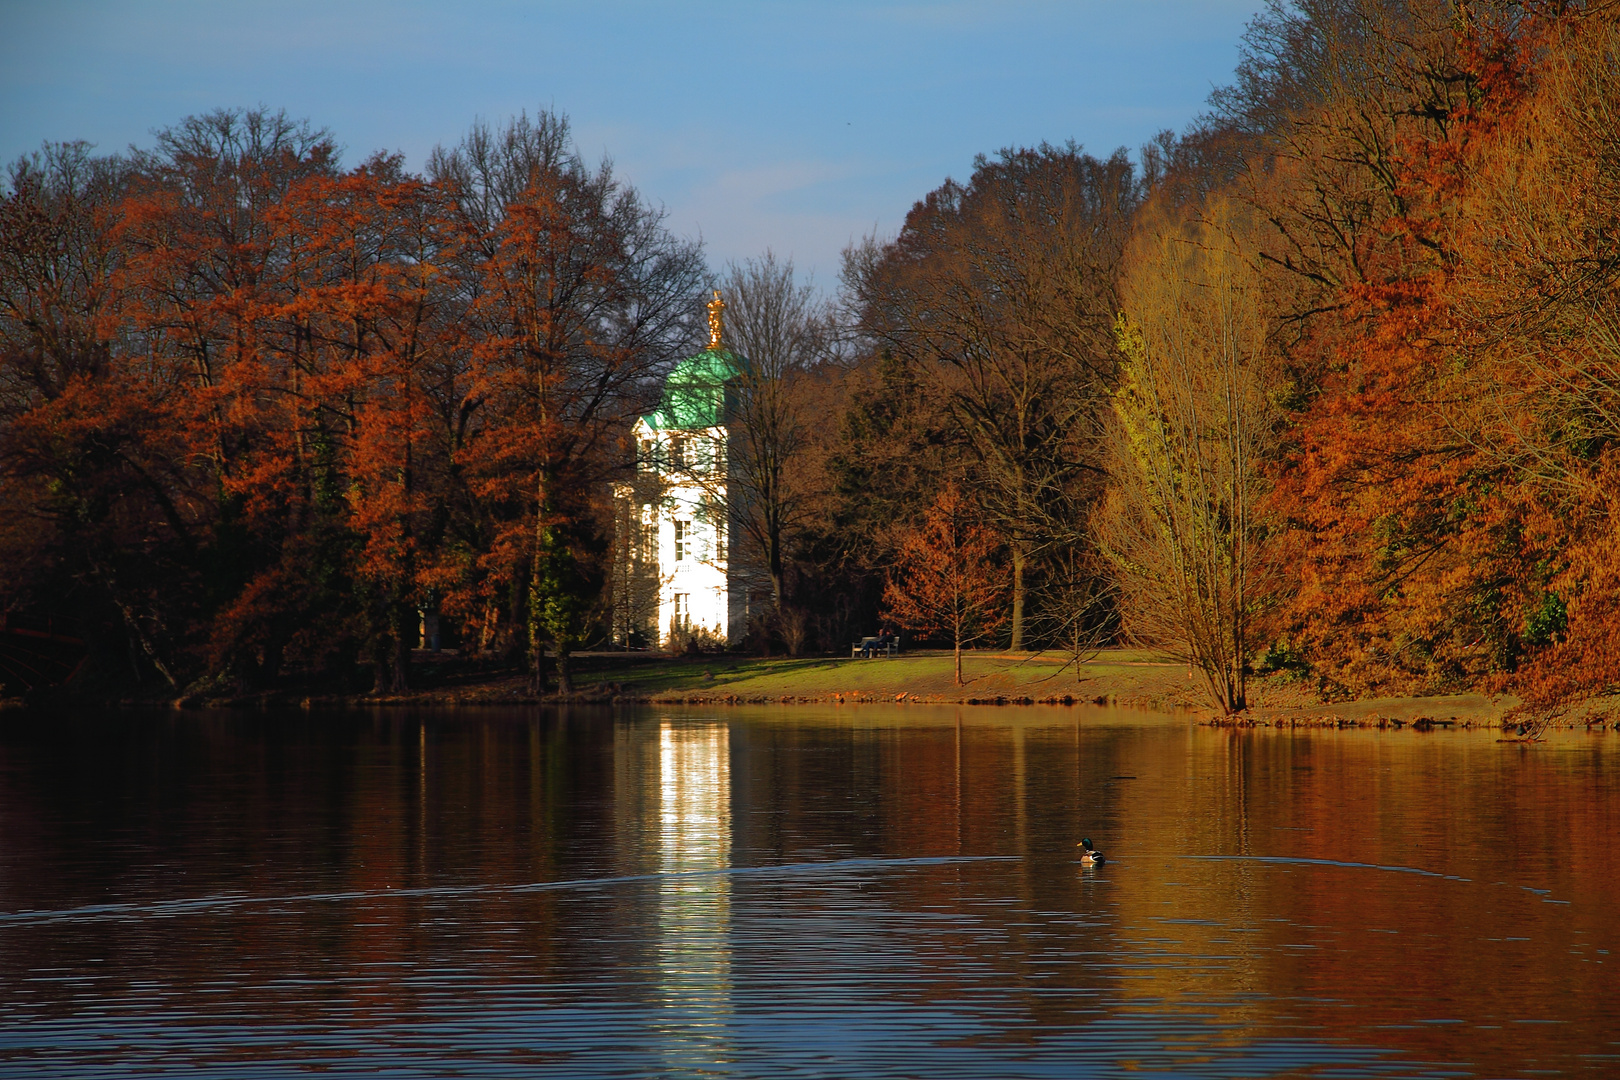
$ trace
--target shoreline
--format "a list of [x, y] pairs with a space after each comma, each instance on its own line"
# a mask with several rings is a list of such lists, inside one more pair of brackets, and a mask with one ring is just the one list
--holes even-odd
[[772, 705], [1104, 706], [1180, 714], [1201, 725], [1228, 728], [1428, 730], [1495, 727], [1532, 735], [1551, 728], [1580, 730], [1620, 725], [1614, 699], [1594, 699], [1551, 716], [1533, 717], [1514, 696], [1471, 693], [1357, 699], [1330, 703], [1319, 700], [1300, 681], [1280, 674], [1254, 678], [1249, 711], [1230, 717], [1217, 713], [1203, 696], [1201, 680], [1182, 663], [1148, 650], [1115, 648], [1098, 651], [1081, 659], [1044, 653], [964, 652], [965, 686], [954, 686], [952, 653], [944, 650], [912, 651], [894, 658], [750, 657], [725, 654], [674, 657], [622, 652], [575, 654], [575, 691], [533, 694], [526, 674], [449, 653], [413, 653], [412, 675], [417, 687], [404, 693], [375, 694], [326, 683], [307, 682], [247, 693], [218, 687], [146, 696], [76, 694], [62, 689], [32, 699], [0, 699], [0, 710], [66, 706], [141, 709], [284, 709], [445, 708], [586, 705], [720, 707]]

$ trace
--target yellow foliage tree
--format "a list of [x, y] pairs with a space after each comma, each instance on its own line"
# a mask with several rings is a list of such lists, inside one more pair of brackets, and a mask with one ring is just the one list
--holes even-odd
[[1260, 306], [1261, 283], [1243, 241], [1246, 225], [1228, 203], [1213, 202], [1198, 220], [1150, 225], [1132, 246], [1121, 284], [1123, 307], [1115, 331], [1122, 358], [1120, 383], [1114, 395], [1110, 458], [1111, 488], [1099, 522], [1099, 538], [1119, 577], [1126, 628], [1136, 640], [1168, 649], [1202, 672], [1217, 703], [1228, 713], [1247, 708], [1247, 670], [1258, 643], [1257, 621], [1272, 597], [1263, 555], [1268, 530], [1261, 504], [1267, 490], [1261, 468], [1278, 419], [1266, 390], [1269, 348]]

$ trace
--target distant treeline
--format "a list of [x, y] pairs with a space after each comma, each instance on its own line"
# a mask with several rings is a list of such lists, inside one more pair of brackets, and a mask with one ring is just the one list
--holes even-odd
[[74, 620], [91, 651], [87, 687], [266, 687], [296, 674], [365, 672], [378, 689], [404, 689], [423, 611], [466, 651], [567, 675], [568, 652], [610, 640], [624, 527], [611, 491], [636, 468], [629, 427], [654, 404], [671, 363], [698, 350], [708, 288], [726, 292], [729, 345], [750, 363], [735, 393], [734, 541], [770, 578], [746, 644], [795, 652], [841, 648], [888, 617], [943, 640], [1074, 651], [1123, 636], [1168, 647], [1199, 667], [1220, 704], [1241, 709], [1254, 671], [1304, 679], [1324, 695], [1509, 688], [1546, 707], [1620, 686], [1620, 115], [1620, 25], [1605, 4], [1300, 0], [1272, 5], [1249, 27], [1235, 80], [1188, 131], [1100, 160], [1072, 144], [1003, 150], [918, 201], [896, 237], [870, 237], [847, 250], [837, 298], [824, 300], [770, 254], [714, 272], [610, 166], [582, 162], [559, 115], [475, 128], [415, 176], [386, 154], [344, 169], [328, 133], [267, 111], [210, 113], [159, 133], [152, 149], [99, 158], [84, 143], [53, 144], [11, 166], [0, 218], [0, 610]]

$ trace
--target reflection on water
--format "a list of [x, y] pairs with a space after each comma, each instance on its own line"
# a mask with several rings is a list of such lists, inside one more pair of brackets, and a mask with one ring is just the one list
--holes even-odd
[[718, 721], [664, 721], [659, 724], [659, 870], [657, 915], [659, 994], [666, 1013], [659, 1027], [666, 1034], [669, 1063], [678, 1070], [696, 1070], [723, 1059], [727, 1008], [731, 994], [729, 945], [731, 880], [722, 871], [730, 866], [730, 782], [728, 726]]
[[[1620, 734], [1566, 734], [1535, 748], [1496, 743], [1493, 733], [1214, 731], [1172, 719], [1091, 709], [740, 710], [722, 717], [630, 711], [204, 715], [90, 718], [0, 715], [0, 1076], [306, 1075], [719, 1076], [1499, 1076], [1620, 1074], [1620, 1009], [1611, 962], [1620, 944]], [[1087, 834], [1110, 855], [1104, 867], [1079, 867], [1073, 845]]]

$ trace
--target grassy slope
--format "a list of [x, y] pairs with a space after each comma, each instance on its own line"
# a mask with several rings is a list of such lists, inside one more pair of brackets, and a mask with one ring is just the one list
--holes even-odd
[[1081, 667], [1079, 674], [1060, 657], [1050, 654], [1006, 654], [989, 651], [964, 653], [964, 686], [954, 686], [952, 654], [941, 651], [911, 652], [895, 658], [769, 658], [726, 656], [672, 659], [581, 673], [581, 689], [616, 683], [622, 694], [659, 699], [698, 696], [753, 698], [830, 698], [836, 695], [891, 698], [899, 694], [944, 700], [1004, 697], [1032, 698], [1161, 695], [1177, 674], [1185, 681], [1185, 668], [1140, 650], [1109, 650]]
[[[642, 657], [633, 662], [605, 663], [600, 669], [583, 672], [578, 680], [581, 690], [598, 689], [651, 701], [791, 699], [829, 701], [844, 699], [893, 700], [902, 693], [909, 699], [949, 702], [1019, 698], [1092, 700], [1101, 697], [1122, 704], [1161, 708], [1190, 707], [1206, 711], [1210, 706], [1203, 680], [1191, 677], [1185, 665], [1148, 650], [1106, 649], [1076, 668], [1056, 654], [1011, 654], [989, 651], [964, 653], [964, 686], [954, 686], [952, 654], [944, 651], [911, 652], [892, 659], [713, 657], [658, 659]], [[1314, 714], [1349, 718], [1434, 716], [1483, 721], [1498, 719], [1516, 701], [1471, 695], [1350, 702], [1325, 707], [1299, 683], [1275, 677], [1250, 683], [1251, 700], [1259, 715]]]
[[[1107, 648], [1076, 668], [1059, 654], [964, 653], [964, 686], [954, 686], [952, 655], [947, 651], [915, 651], [892, 659], [798, 658], [722, 655], [672, 658], [643, 653], [586, 653], [575, 657], [575, 692], [581, 699], [696, 703], [797, 702], [912, 701], [948, 703], [1032, 700], [1037, 702], [1106, 700], [1114, 704], [1162, 710], [1187, 707], [1214, 716], [1206, 685], [1183, 665], [1153, 651]], [[1478, 695], [1373, 700], [1324, 705], [1300, 683], [1276, 676], [1249, 684], [1254, 717], [1310, 717], [1355, 720], [1390, 718], [1495, 722], [1517, 702], [1511, 698], [1488, 698]], [[423, 653], [415, 691], [393, 698], [359, 694], [321, 695], [322, 703], [456, 705], [480, 703], [515, 704], [532, 701], [528, 678], [514, 671], [486, 672], [443, 665]], [[266, 702], [252, 698], [197, 701], [217, 705]], [[298, 694], [279, 697], [296, 702]]]

